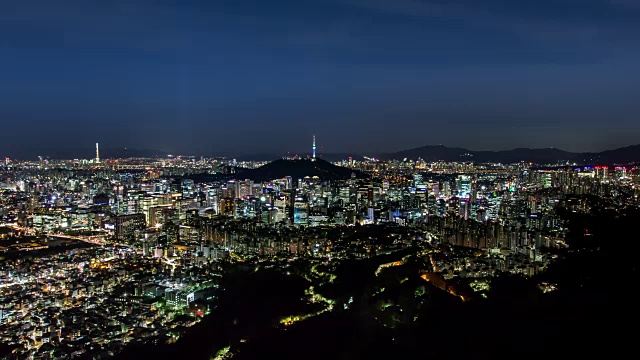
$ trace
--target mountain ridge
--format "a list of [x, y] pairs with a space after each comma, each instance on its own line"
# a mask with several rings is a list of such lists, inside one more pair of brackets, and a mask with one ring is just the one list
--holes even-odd
[[426, 161], [459, 161], [513, 163], [523, 161], [545, 164], [549, 164], [562, 162], [579, 163], [625, 163], [640, 162], [640, 145], [632, 145], [620, 148], [598, 152], [586, 152], [582, 153], [565, 151], [554, 147], [546, 148], [517, 148], [509, 150], [501, 150], [493, 151], [485, 150], [477, 151], [454, 147], [450, 148], [442, 145], [427, 145], [420, 147], [391, 153], [381, 154], [380, 158], [384, 160], [397, 160], [410, 159], [414, 160], [421, 158]]

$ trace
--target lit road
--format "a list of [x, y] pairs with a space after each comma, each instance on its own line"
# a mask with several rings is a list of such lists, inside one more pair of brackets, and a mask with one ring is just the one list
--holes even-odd
[[[43, 233], [44, 236], [74, 240], [80, 241], [96, 245], [104, 245], [108, 243], [104, 241], [97, 236], [74, 236], [62, 234], [52, 233]], [[22, 227], [14, 223], [1, 223], [0, 227], [9, 227], [17, 231], [22, 231], [26, 233], [31, 233], [35, 230]], [[128, 247], [128, 245], [116, 243], [111, 244]]]
[[61, 238], [75, 240], [97, 245], [101, 245], [101, 246], [106, 244], [107, 243], [103, 241], [93, 237], [70, 236], [69, 235], [59, 234], [58, 234], [46, 233], [43, 235], [56, 238]]
[[101, 246], [108, 245], [113, 245], [123, 247], [130, 248], [130, 245], [121, 243], [113, 242], [109, 242], [102, 240], [97, 236], [89, 237], [91, 236], [73, 236], [62, 234], [46, 233], [43, 235], [51, 237], [67, 239], [81, 241], [87, 243]]
[[32, 282], [28, 280], [14, 280], [16, 281], [0, 283], [0, 288], [9, 287], [15, 285], [19, 285], [24, 284]]
[[447, 292], [454, 296], [459, 297], [463, 302], [469, 300], [458, 292], [455, 286], [448, 285], [442, 276], [438, 274], [434, 273], [426, 273], [419, 276], [424, 280], [430, 283], [438, 288]]

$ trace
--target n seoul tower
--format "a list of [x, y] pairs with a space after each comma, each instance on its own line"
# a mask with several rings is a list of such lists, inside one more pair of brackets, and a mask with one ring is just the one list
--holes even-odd
[[315, 134], [313, 135], [312, 152], [312, 159], [315, 160], [316, 156], [316, 143]]

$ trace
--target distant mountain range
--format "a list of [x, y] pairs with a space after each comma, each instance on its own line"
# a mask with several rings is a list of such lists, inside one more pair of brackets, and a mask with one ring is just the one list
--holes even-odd
[[544, 148], [538, 149], [522, 148], [500, 151], [475, 151], [462, 148], [452, 148], [441, 145], [426, 146], [394, 153], [380, 155], [380, 159], [387, 160], [394, 159], [398, 160], [422, 158], [427, 161], [471, 161], [480, 163], [487, 162], [512, 163], [522, 161], [527, 161], [542, 164], [552, 164], [565, 161], [586, 164], [624, 164], [636, 162], [640, 162], [640, 144], [596, 153], [573, 153], [554, 148]]

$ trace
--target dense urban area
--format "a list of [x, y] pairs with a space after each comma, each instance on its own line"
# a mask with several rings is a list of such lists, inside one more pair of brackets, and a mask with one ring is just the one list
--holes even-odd
[[75, 160], [4, 161], [0, 166], [0, 356], [17, 359], [36, 358], [63, 359], [125, 357], [160, 348], [169, 352], [199, 343], [198, 356], [219, 359], [257, 356], [259, 347], [295, 333], [316, 322], [362, 316], [363, 327], [385, 329], [392, 344], [402, 340], [402, 330], [423, 322], [438, 323], [437, 313], [468, 306], [480, 312], [507, 280], [534, 283], [537, 297], [549, 297], [563, 290], [560, 276], [550, 276], [574, 251], [596, 251], [592, 239], [603, 234], [602, 224], [586, 221], [591, 215], [620, 217], [640, 207], [640, 169], [630, 165], [504, 163], [477, 163], [464, 158], [457, 162], [363, 158], [331, 162], [315, 156], [315, 138], [313, 155], [280, 159], [272, 162], [181, 156], [142, 158], [100, 159], [97, 147], [95, 159]]

